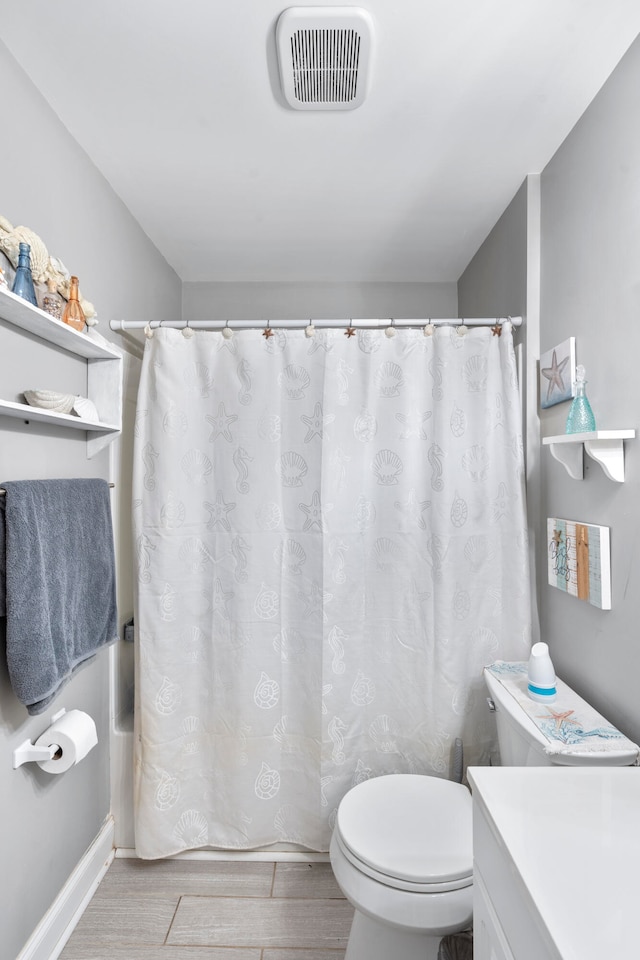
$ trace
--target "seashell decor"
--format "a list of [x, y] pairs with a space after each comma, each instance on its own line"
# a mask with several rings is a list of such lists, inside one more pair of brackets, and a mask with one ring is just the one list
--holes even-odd
[[373, 461], [372, 466], [373, 473], [377, 478], [379, 484], [387, 485], [397, 484], [399, 476], [402, 472], [403, 468], [402, 462], [399, 456], [393, 451], [386, 449], [377, 453]]
[[[15, 268], [18, 262], [19, 243], [24, 242], [30, 245], [30, 264], [34, 282], [45, 284], [49, 279], [55, 282], [57, 292], [68, 301], [70, 290], [70, 273], [60, 260], [50, 255], [42, 239], [32, 230], [24, 226], [15, 227], [4, 217], [0, 215], [0, 249]], [[95, 307], [79, 293], [79, 299], [88, 327], [97, 324]]]
[[95, 405], [89, 398], [45, 390], [28, 390], [24, 392], [25, 401], [31, 406], [61, 414], [74, 414], [84, 420], [95, 422], [99, 422], [99, 415]]
[[23, 393], [27, 402], [31, 406], [37, 407], [61, 414], [67, 414], [71, 412], [76, 399], [74, 395], [65, 394], [46, 390], [28, 390]]
[[278, 381], [288, 399], [294, 400], [304, 398], [305, 392], [311, 381], [308, 371], [302, 366], [294, 364], [289, 364], [279, 376]]
[[94, 403], [87, 398], [79, 396], [75, 396], [72, 411], [82, 419], [97, 422], [99, 421], [99, 417], [97, 409]]

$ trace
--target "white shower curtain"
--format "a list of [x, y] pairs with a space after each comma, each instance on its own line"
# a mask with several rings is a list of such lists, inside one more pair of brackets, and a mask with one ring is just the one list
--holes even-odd
[[337, 806], [345, 791], [365, 778], [396, 771], [449, 776], [454, 738], [462, 737], [467, 762], [485, 762], [493, 745], [480, 668], [497, 658], [525, 659], [530, 645], [529, 581], [520, 411], [511, 328], [506, 324], [501, 335], [483, 326], [461, 336], [452, 328], [398, 330], [392, 338], [379, 331], [319, 330], [309, 339], [303, 331], [243, 331], [226, 340], [220, 332], [157, 330], [145, 348], [136, 422], [133, 511], [137, 552], [136, 846], [139, 856], [154, 859], [199, 846], [246, 849], [284, 842], [326, 851]]

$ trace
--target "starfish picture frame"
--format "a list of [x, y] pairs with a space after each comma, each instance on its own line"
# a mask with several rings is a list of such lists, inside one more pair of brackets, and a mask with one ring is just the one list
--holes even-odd
[[575, 394], [576, 354], [575, 337], [570, 337], [542, 355], [540, 359], [540, 407], [544, 409], [572, 398]]

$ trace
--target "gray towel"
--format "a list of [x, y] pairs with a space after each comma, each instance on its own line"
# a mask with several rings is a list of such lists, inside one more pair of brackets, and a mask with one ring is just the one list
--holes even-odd
[[115, 566], [109, 489], [106, 481], [93, 479], [22, 481], [2, 483], [7, 495], [0, 498], [0, 575], [4, 567], [4, 582], [0, 594], [0, 614], [6, 615], [6, 656], [12, 688], [30, 714], [37, 715], [45, 710], [77, 667], [106, 645], [117, 639], [117, 614], [115, 594]]

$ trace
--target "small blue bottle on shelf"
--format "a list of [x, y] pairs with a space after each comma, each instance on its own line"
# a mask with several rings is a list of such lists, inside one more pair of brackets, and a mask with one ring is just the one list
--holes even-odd
[[596, 431], [596, 421], [585, 391], [586, 386], [585, 369], [583, 365], [578, 365], [576, 369], [576, 394], [572, 401], [566, 423], [565, 433], [570, 434], [592, 432]]
[[31, 272], [30, 257], [30, 245], [21, 241], [19, 245], [19, 252], [18, 263], [12, 288], [12, 292], [34, 305], [38, 306]]

